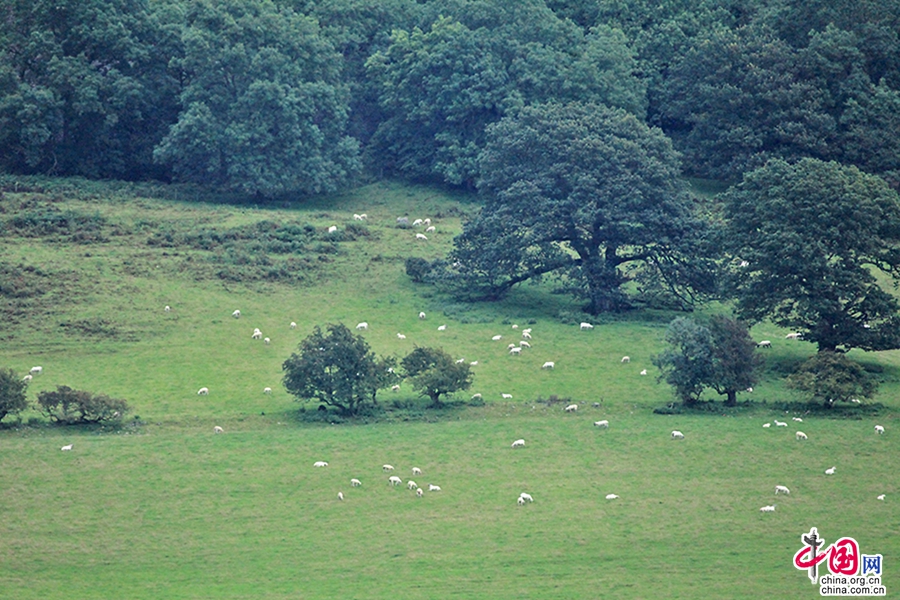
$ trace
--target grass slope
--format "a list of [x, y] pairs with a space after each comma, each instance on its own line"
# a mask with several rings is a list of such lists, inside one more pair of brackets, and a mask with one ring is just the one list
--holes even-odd
[[[756, 328], [757, 339], [772, 338], [768, 377], [753, 393], [754, 405], [719, 415], [655, 415], [651, 408], [670, 402], [670, 391], [655, 381], [649, 357], [659, 351], [667, 315], [640, 313], [578, 331], [576, 307], [539, 287], [523, 287], [501, 304], [458, 306], [410, 283], [402, 271], [406, 255], [437, 257], [446, 252], [471, 201], [426, 188], [377, 183], [344, 196], [284, 205], [188, 202], [143, 191], [94, 191], [66, 182], [44, 182], [28, 191], [4, 192], [2, 220], [22, 213], [88, 215], [86, 222], [37, 237], [7, 227], [0, 241], [0, 261], [32, 295], [6, 296], [0, 363], [22, 372], [39, 363], [45, 370], [29, 387], [29, 395], [64, 384], [128, 399], [143, 424], [110, 431], [44, 427], [34, 412], [22, 415], [33, 424], [0, 430], [0, 598], [495, 598], [816, 597], [819, 591], [790, 562], [801, 535], [815, 525], [828, 542], [853, 535], [866, 553], [883, 553], [888, 594], [898, 590], [897, 440], [897, 352], [859, 356], [882, 373], [882, 437], [872, 433], [876, 416], [841, 420], [814, 413], [788, 428], [762, 429], [762, 422], [794, 416], [775, 409], [791, 399], [777, 376], [812, 351], [769, 325]], [[420, 410], [398, 411], [390, 421], [367, 424], [302, 424], [296, 418], [298, 405], [280, 386], [281, 363], [316, 324], [369, 322], [367, 338], [377, 353], [403, 355], [417, 345], [440, 345], [456, 356], [479, 362], [472, 392], [483, 393], [487, 405], [440, 412], [440, 421]], [[246, 240], [208, 250], [185, 243], [167, 247], [147, 243], [162, 230], [183, 241], [201, 230], [224, 235], [261, 222], [310, 224], [314, 231], [295, 260], [303, 281], [257, 278], [290, 257], [272, 255], [270, 265], [246, 263], [263, 252]], [[392, 463], [406, 480], [413, 465], [425, 470], [418, 484], [438, 483], [444, 490], [417, 498], [410, 490], [389, 488], [381, 464]], [[393, 224], [398, 216], [433, 217], [438, 230], [425, 244]], [[511, 324], [533, 328], [533, 348], [511, 358], [505, 344], [520, 337]], [[581, 404], [575, 415], [539, 400], [554, 394]], [[421, 404], [408, 389], [382, 395], [382, 403]], [[360, 211], [370, 216], [363, 235], [343, 237]], [[531, 492], [536, 502], [519, 508], [514, 501], [521, 491]], [[272, 339], [270, 346], [249, 339], [254, 326]], [[774, 497], [776, 483], [791, 487], [791, 497]], [[603, 417], [612, 421], [608, 432], [590, 424]], [[684, 430], [686, 440], [671, 441], [671, 429]], [[519, 436], [527, 440], [523, 450], [508, 447]], [[776, 513], [761, 514], [758, 507], [774, 502]], [[805, 443], [793, 439], [796, 428], [810, 435]], [[558, 363], [553, 372], [539, 369], [546, 359]], [[330, 462], [325, 470], [311, 467], [316, 459]], [[350, 477], [362, 479], [362, 488], [350, 488]]]

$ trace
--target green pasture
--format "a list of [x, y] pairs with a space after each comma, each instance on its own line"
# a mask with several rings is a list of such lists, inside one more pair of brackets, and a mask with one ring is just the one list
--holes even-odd
[[[403, 272], [406, 256], [442, 257], [475, 202], [434, 188], [378, 183], [338, 197], [260, 204], [166, 198], [150, 189], [109, 192], [45, 181], [40, 189], [3, 193], [1, 220], [21, 211], [62, 210], [97, 218], [100, 234], [89, 243], [64, 236], [0, 235], [0, 264], [42, 293], [5, 297], [0, 363], [24, 374], [35, 364], [45, 369], [29, 386], [29, 399], [60, 384], [127, 399], [134, 409], [121, 428], [53, 428], [32, 410], [0, 431], [0, 599], [121, 598], [814, 598], [819, 592], [790, 562], [802, 535], [815, 525], [828, 544], [843, 536], [855, 537], [866, 554], [883, 553], [888, 597], [900, 590], [900, 542], [897, 397], [900, 352], [854, 354], [883, 380], [875, 411], [807, 414], [780, 378], [813, 350], [766, 323], [754, 329], [756, 339], [772, 339], [765, 376], [740, 408], [700, 415], [659, 415], [652, 411], [672, 401], [670, 389], [658, 382], [649, 358], [660, 350], [669, 314], [647, 311], [595, 321], [595, 329], [580, 332], [578, 306], [540, 286], [524, 286], [500, 304], [460, 305], [410, 281]], [[301, 406], [281, 387], [281, 364], [316, 324], [369, 322], [366, 338], [377, 353], [403, 356], [417, 344], [441, 346], [456, 357], [476, 362], [474, 385], [445, 411], [428, 412], [407, 386], [378, 398], [389, 410], [380, 422], [312, 422], [297, 415]], [[316, 229], [301, 263], [302, 281], [256, 279], [245, 249], [207, 250], [147, 243], [157, 232], [231, 231], [263, 221], [309, 225]], [[405, 482], [419, 466], [418, 484], [443, 487], [422, 497], [388, 485], [383, 463], [393, 464]], [[433, 219], [437, 231], [424, 243], [394, 224], [402, 216]], [[505, 348], [532, 327], [532, 348], [512, 357]], [[353, 213], [369, 215], [352, 239], [341, 237], [355, 223]], [[463, 406], [476, 391], [484, 396], [485, 406]], [[534, 504], [516, 506], [523, 490], [535, 496]], [[791, 488], [791, 496], [773, 496], [776, 483]], [[576, 414], [563, 413], [564, 401], [580, 404]], [[256, 326], [272, 343], [250, 340]], [[610, 419], [608, 431], [591, 425], [597, 419]], [[684, 441], [669, 439], [673, 428], [685, 432]], [[775, 502], [775, 513], [760, 514], [759, 507]], [[776, 417], [790, 426], [762, 428]], [[525, 449], [509, 448], [516, 438], [526, 439]], [[793, 439], [797, 429], [809, 434], [805, 443]], [[216, 275], [225, 265], [233, 278]]]

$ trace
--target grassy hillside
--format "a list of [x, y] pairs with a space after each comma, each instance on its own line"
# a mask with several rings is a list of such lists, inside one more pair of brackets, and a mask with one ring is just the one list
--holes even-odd
[[[785, 402], [794, 401], [779, 377], [813, 349], [765, 323], [753, 335], [773, 340], [766, 379], [752, 392], [754, 403], [719, 415], [656, 415], [651, 410], [672, 401], [669, 389], [657, 382], [649, 357], [658, 352], [669, 315], [643, 312], [601, 322], [591, 331], [579, 331], [577, 306], [541, 287], [525, 286], [500, 304], [459, 305], [411, 283], [402, 271], [406, 256], [436, 257], [445, 253], [473, 201], [429, 188], [378, 183], [337, 198], [255, 205], [235, 200], [213, 203], [188, 192], [34, 180], [19, 188], [5, 185], [0, 242], [3, 295], [0, 363], [24, 374], [33, 364], [45, 367], [29, 388], [29, 397], [62, 384], [128, 399], [140, 419], [117, 429], [49, 428], [34, 411], [0, 432], [0, 598], [436, 598], [581, 598], [816, 597], [819, 591], [790, 563], [801, 533], [816, 525], [829, 544], [840, 536], [855, 536], [865, 553], [884, 553], [888, 594], [898, 590], [897, 443], [898, 352], [857, 356], [882, 375], [881, 408], [850, 419], [783, 412]], [[402, 406], [377, 423], [305, 423], [281, 385], [281, 364], [316, 324], [369, 322], [366, 337], [377, 353], [403, 356], [416, 345], [440, 345], [457, 357], [478, 362], [473, 390], [483, 394], [487, 405], [427, 413], [409, 389], [381, 394], [382, 404]], [[422, 497], [388, 486], [380, 465], [391, 462], [405, 482], [413, 465], [425, 471], [418, 483], [443, 487]], [[433, 219], [438, 231], [424, 243], [394, 224], [400, 215]], [[533, 328], [533, 349], [509, 357], [506, 343], [521, 338], [511, 325]], [[580, 403], [578, 413], [566, 415], [551, 394]], [[255, 326], [271, 339], [269, 346], [250, 338]], [[522, 490], [535, 496], [535, 504], [515, 505]], [[787, 420], [791, 427], [762, 429], [773, 418]], [[792, 488], [790, 497], [774, 497], [776, 483]], [[591, 426], [601, 417], [612, 421], [609, 431]], [[671, 441], [671, 429], [685, 431], [686, 440]], [[774, 502], [776, 512], [762, 515], [758, 507]], [[793, 439], [798, 428], [810, 435], [806, 443]], [[539, 369], [546, 359], [557, 362], [553, 372]], [[519, 436], [527, 439], [524, 449], [509, 448]], [[875, 436], [873, 424], [884, 424], [886, 435]]]

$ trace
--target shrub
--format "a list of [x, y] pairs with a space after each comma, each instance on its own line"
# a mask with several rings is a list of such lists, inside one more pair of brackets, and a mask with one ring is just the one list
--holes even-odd
[[130, 410], [125, 400], [111, 398], [103, 394], [94, 394], [90, 392], [79, 390], [75, 390], [67, 386], [58, 386], [56, 391], [44, 391], [39, 393], [37, 400], [43, 414], [55, 422], [62, 424], [77, 424], [100, 423], [120, 420], [123, 415]]
[[836, 401], [849, 402], [859, 397], [871, 398], [877, 390], [877, 384], [865, 371], [861, 365], [848, 359], [843, 353], [824, 351], [818, 353], [800, 366], [797, 371], [788, 378], [788, 386], [805, 393], [814, 401], [821, 401], [825, 407], [832, 407]]
[[28, 406], [25, 392], [26, 384], [14, 371], [8, 368], [0, 368], [0, 421], [8, 414], [15, 414], [25, 410]]

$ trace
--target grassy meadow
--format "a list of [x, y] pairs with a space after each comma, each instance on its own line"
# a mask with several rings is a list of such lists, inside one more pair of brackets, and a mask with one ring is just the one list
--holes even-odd
[[[882, 378], [877, 407], [807, 413], [780, 378], [814, 349], [764, 322], [753, 331], [756, 339], [772, 339], [764, 378], [741, 407], [702, 414], [654, 414], [673, 399], [651, 365], [672, 314], [651, 311], [595, 320], [595, 329], [580, 332], [578, 306], [541, 286], [524, 286], [500, 304], [457, 304], [409, 281], [403, 270], [408, 255], [435, 258], [447, 252], [464, 216], [478, 209], [471, 198], [431, 188], [380, 182], [337, 197], [260, 204], [149, 187], [30, 180], [21, 186], [3, 182], [0, 247], [3, 322], [0, 364], [24, 374], [35, 364], [45, 369], [29, 386], [29, 399], [60, 384], [127, 399], [133, 410], [120, 428], [51, 427], [33, 410], [5, 420], [0, 437], [0, 599], [107, 598], [760, 598], [814, 598], [820, 593], [791, 562], [802, 535], [815, 525], [828, 544], [843, 536], [855, 537], [864, 553], [883, 553], [888, 597], [900, 591], [898, 396], [900, 351], [854, 355]], [[300, 405], [281, 386], [281, 364], [316, 324], [369, 322], [366, 338], [377, 353], [404, 356], [416, 345], [439, 345], [455, 356], [477, 362], [473, 387], [443, 411], [428, 411], [408, 388], [382, 393], [383, 419], [316, 421], [314, 404]], [[388, 486], [381, 464], [392, 463], [405, 482], [419, 466], [418, 485], [438, 484], [443, 491], [423, 494]], [[425, 243], [394, 224], [401, 217], [432, 218], [437, 229]], [[505, 345], [521, 338], [512, 325], [533, 328], [532, 348], [510, 357]], [[484, 395], [484, 406], [464, 405], [475, 391]], [[522, 491], [532, 493], [534, 504], [515, 505]], [[773, 496], [776, 483], [791, 488], [790, 496]], [[577, 413], [565, 414], [563, 400], [580, 404]], [[272, 343], [250, 339], [256, 326]], [[776, 417], [790, 426], [761, 428]], [[685, 440], [670, 440], [673, 428], [685, 432]], [[793, 439], [798, 428], [810, 436], [804, 443]], [[557, 362], [553, 371], [539, 369], [547, 359]], [[522, 449], [509, 448], [517, 437], [527, 440]], [[608, 431], [591, 425], [609, 418]], [[757, 510], [775, 502], [774, 514]]]

